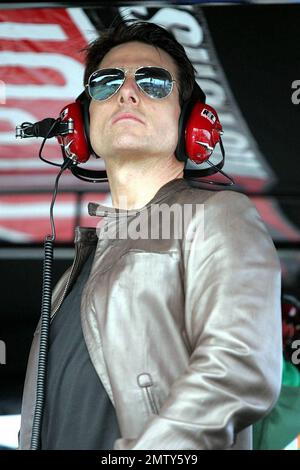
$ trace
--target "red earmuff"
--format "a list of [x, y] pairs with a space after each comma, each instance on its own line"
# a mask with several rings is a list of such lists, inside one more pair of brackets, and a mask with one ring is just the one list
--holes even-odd
[[65, 135], [57, 136], [58, 141], [61, 146], [66, 157], [71, 158], [74, 162], [79, 163], [86, 163], [90, 156], [90, 151], [87, 137], [85, 130], [84, 120], [81, 103], [77, 101], [69, 104], [63, 108], [60, 114], [60, 120], [65, 123], [71, 119], [74, 123], [73, 132]]
[[213, 107], [199, 101], [194, 104], [194, 105], [186, 124], [185, 133], [185, 141], [186, 153], [189, 159], [199, 165], [209, 159], [215, 147], [220, 141], [220, 137], [223, 132], [222, 126], [219, 120], [217, 113]]

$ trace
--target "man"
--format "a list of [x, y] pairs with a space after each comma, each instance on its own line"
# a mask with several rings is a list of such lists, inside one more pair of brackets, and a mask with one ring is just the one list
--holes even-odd
[[[191, 95], [195, 78], [193, 69], [182, 46], [164, 29], [152, 24], [134, 23], [128, 26], [119, 26], [99, 38], [88, 48], [85, 84], [92, 99], [89, 107], [91, 144], [95, 153], [104, 159], [111, 189], [113, 209], [94, 203], [89, 206], [90, 215], [103, 217], [104, 223], [98, 232], [85, 228], [78, 229], [76, 235], [76, 256], [73, 266], [58, 283], [53, 296], [46, 402], [41, 437], [41, 449], [238, 449], [251, 449], [251, 425], [271, 410], [279, 394], [281, 377], [280, 268], [273, 244], [257, 212], [247, 197], [231, 191], [212, 192], [191, 187], [183, 177], [183, 163], [174, 156], [178, 138], [178, 122], [182, 106]], [[23, 399], [20, 447], [30, 448], [36, 381], [36, 371], [39, 333], [37, 329], [30, 356]], [[174, 207], [183, 214], [192, 205], [195, 209], [182, 236], [174, 236], [180, 224], [175, 215], [165, 220], [166, 208]], [[138, 237], [138, 227], [148, 233], [146, 237]], [[170, 229], [169, 236], [163, 236], [160, 230]]]

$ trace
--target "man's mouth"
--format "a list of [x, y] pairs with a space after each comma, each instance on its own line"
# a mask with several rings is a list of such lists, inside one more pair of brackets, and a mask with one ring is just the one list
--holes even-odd
[[142, 124], [144, 124], [144, 122], [136, 115], [132, 113], [119, 113], [113, 118], [112, 123], [113, 124], [114, 124], [120, 121], [125, 120], [130, 120], [138, 122]]

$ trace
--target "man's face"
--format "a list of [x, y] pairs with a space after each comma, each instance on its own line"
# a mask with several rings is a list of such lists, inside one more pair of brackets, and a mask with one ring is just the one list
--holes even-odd
[[[134, 79], [134, 69], [145, 66], [158, 66], [167, 69], [176, 81], [177, 77], [176, 66], [169, 54], [162, 50], [140, 42], [130, 42], [115, 47], [106, 54], [100, 64], [98, 68], [109, 68], [114, 67], [130, 69], [130, 72], [121, 88], [114, 96], [103, 102], [92, 100], [90, 106], [90, 136], [93, 150], [105, 159], [129, 158], [142, 159], [149, 156], [169, 157], [173, 155], [177, 144], [178, 136], [178, 121], [180, 113], [178, 82], [174, 84], [172, 92], [168, 97], [161, 99], [154, 99], [144, 94], [139, 88]], [[128, 118], [123, 114], [127, 112]]]

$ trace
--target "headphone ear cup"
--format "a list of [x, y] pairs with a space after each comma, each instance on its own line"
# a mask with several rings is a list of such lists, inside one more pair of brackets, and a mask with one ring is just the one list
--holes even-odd
[[90, 123], [89, 108], [91, 99], [88, 97], [85, 91], [83, 91], [75, 100], [81, 104], [82, 115], [84, 127], [84, 132], [90, 154], [96, 158], [101, 158], [100, 156], [95, 153], [91, 145], [90, 138]]
[[198, 164], [200, 164], [208, 160], [213, 152], [216, 145], [220, 142], [223, 131], [216, 110], [210, 106], [199, 101], [194, 105], [185, 128], [185, 136], [186, 152], [190, 160]]
[[186, 129], [187, 123], [196, 103], [200, 101], [201, 103], [205, 103], [206, 99], [206, 95], [200, 87], [195, 81], [191, 97], [183, 105], [179, 119], [178, 128], [178, 141], [177, 146], [175, 151], [175, 155], [178, 160], [186, 162], [189, 158], [186, 147]]

